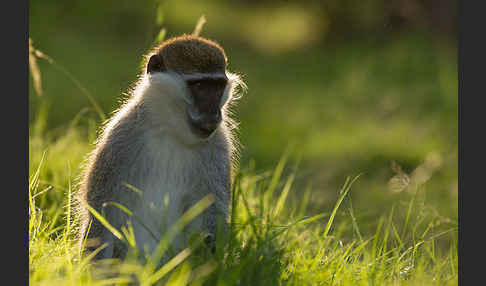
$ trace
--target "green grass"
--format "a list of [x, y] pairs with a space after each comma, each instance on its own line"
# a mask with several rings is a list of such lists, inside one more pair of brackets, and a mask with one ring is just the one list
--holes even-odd
[[[74, 125], [63, 134], [48, 136], [31, 126], [30, 146], [29, 215], [29, 276], [31, 285], [129, 285], [132, 281], [144, 285], [407, 285], [457, 285], [457, 222], [445, 219], [429, 211], [427, 202], [421, 194], [425, 191], [426, 183], [415, 192], [394, 203], [387, 212], [377, 217], [362, 218], [358, 210], [354, 209], [349, 194], [361, 191], [360, 180], [364, 176], [346, 179], [335, 192], [338, 198], [333, 208], [322, 208], [319, 213], [310, 215], [309, 204], [313, 189], [298, 189], [292, 184], [299, 171], [286, 152], [276, 167], [261, 173], [250, 165], [242, 167], [236, 178], [232, 194], [231, 235], [228, 241], [219, 241], [215, 255], [206, 253], [196, 242], [162, 266], [149, 255], [129, 256], [126, 261], [111, 261], [99, 264], [89, 264], [89, 257], [82, 257], [75, 247], [74, 234], [76, 222], [69, 212], [69, 200], [73, 194], [73, 183], [84, 155], [91, 148], [89, 143], [95, 132]], [[131, 238], [129, 229], [125, 229], [121, 237]], [[290, 198], [300, 192], [299, 200]]]

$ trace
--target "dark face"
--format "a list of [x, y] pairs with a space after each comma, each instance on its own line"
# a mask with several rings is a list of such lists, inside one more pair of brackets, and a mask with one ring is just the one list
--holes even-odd
[[197, 73], [185, 73], [182, 71], [169, 69], [160, 54], [152, 55], [147, 65], [147, 74], [151, 73], [172, 71], [182, 76], [188, 87], [194, 104], [189, 106], [187, 112], [187, 119], [192, 132], [197, 136], [201, 138], [208, 138], [217, 128], [222, 120], [221, 107], [221, 102], [228, 80], [224, 71], [210, 72], [212, 71], [197, 71]]
[[228, 81], [225, 75], [215, 76], [185, 79], [193, 99], [194, 105], [189, 107], [187, 117], [192, 130], [196, 135], [202, 138], [207, 138], [216, 130], [222, 120], [221, 109], [221, 100]]

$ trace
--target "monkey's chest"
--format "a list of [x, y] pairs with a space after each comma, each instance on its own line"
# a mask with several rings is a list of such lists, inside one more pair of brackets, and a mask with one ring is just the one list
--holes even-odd
[[154, 176], [150, 176], [146, 181], [141, 195], [140, 207], [140, 211], [148, 214], [153, 219], [157, 221], [165, 218], [169, 223], [173, 222], [176, 218], [182, 214], [188, 203], [197, 197], [201, 197], [208, 193], [208, 189], [203, 187], [207, 184], [202, 176], [197, 176], [189, 174], [177, 173], [173, 173], [169, 172], [162, 172]]
[[133, 212], [137, 219], [132, 221], [138, 245], [146, 245], [149, 249], [153, 249], [162, 235], [175, 223], [186, 210], [209, 192], [209, 183], [204, 174], [204, 170], [196, 164], [185, 164], [184, 157], [177, 160], [171, 160], [167, 158], [151, 158], [159, 160], [154, 160], [145, 176], [140, 179], [139, 184], [141, 192], [139, 200], [134, 204]]

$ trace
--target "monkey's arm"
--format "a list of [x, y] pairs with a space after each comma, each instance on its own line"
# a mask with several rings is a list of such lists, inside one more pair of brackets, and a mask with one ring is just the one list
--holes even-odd
[[[125, 223], [127, 216], [124, 212], [113, 205], [108, 204], [112, 202], [120, 203], [130, 209], [129, 202], [133, 202], [136, 199], [123, 183], [127, 178], [130, 171], [126, 166], [132, 166], [127, 160], [126, 149], [123, 145], [111, 142], [101, 146], [92, 156], [92, 160], [91, 164], [87, 170], [81, 191], [83, 203], [88, 205], [101, 215], [114, 227], [119, 230], [121, 226]], [[90, 213], [86, 207], [82, 207], [81, 238], [93, 241], [99, 243], [94, 245], [87, 244], [86, 251], [90, 253], [105, 243], [109, 244], [96, 255], [95, 259], [118, 257], [123, 257], [125, 248], [122, 242], [117, 238], [95, 217]]]
[[[115, 178], [114, 169], [110, 164], [106, 157], [107, 150], [99, 150], [88, 171], [82, 186], [83, 204], [87, 204], [98, 213], [103, 215], [106, 220], [111, 224], [117, 224], [114, 218], [114, 214], [111, 206], [105, 209], [105, 205], [113, 196], [114, 190], [121, 186]], [[81, 238], [86, 240], [86, 252], [90, 253], [106, 243], [108, 245], [95, 255], [95, 259], [109, 258], [113, 257], [114, 247], [114, 243], [117, 238], [90, 212], [86, 206], [82, 206], [83, 215], [83, 219], [81, 227]]]

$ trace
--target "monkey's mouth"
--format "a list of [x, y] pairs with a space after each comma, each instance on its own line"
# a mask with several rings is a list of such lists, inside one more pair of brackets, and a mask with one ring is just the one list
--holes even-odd
[[210, 136], [214, 131], [217, 128], [211, 129], [207, 129], [203, 127], [197, 125], [191, 124], [192, 130], [195, 134], [202, 138], [206, 138]]
[[196, 121], [191, 119], [189, 115], [188, 119], [191, 130], [191, 131], [199, 137], [202, 138], [207, 138], [211, 136], [218, 127], [220, 123], [220, 119], [219, 121], [209, 120], [200, 120]]

